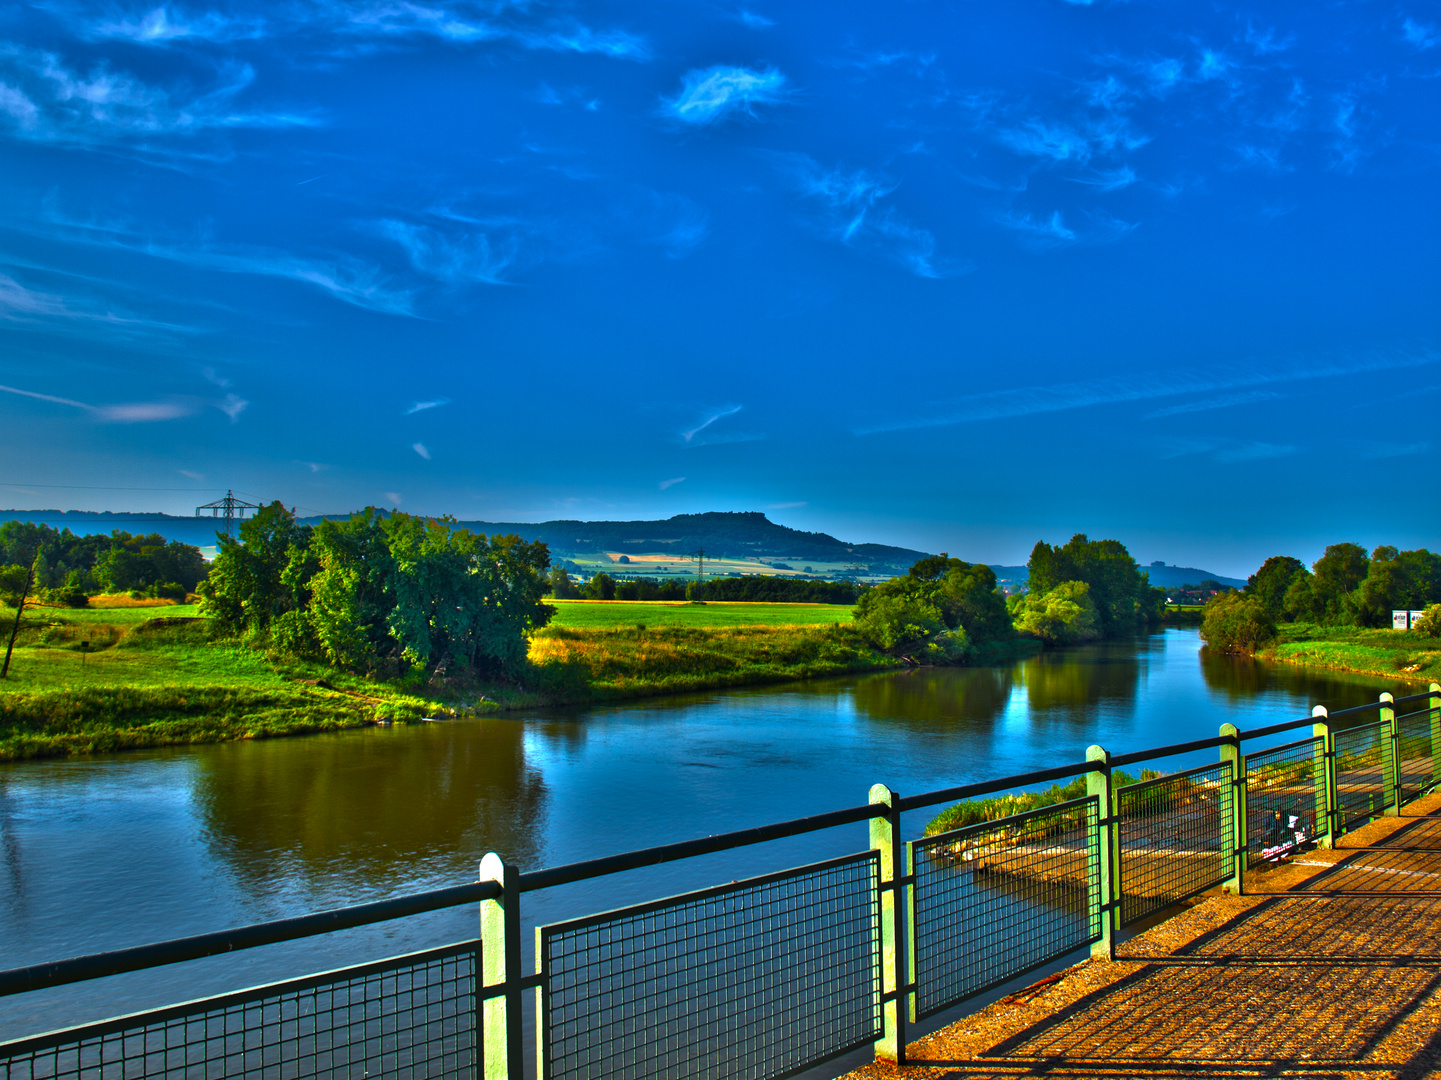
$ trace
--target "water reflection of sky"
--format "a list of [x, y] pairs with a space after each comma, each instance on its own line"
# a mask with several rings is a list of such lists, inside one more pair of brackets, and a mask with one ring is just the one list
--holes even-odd
[[[1008, 667], [919, 671], [702, 695], [632, 705], [137, 754], [108, 759], [24, 763], [0, 767], [0, 951], [8, 966], [188, 934], [471, 879], [484, 852], [494, 849], [528, 869], [862, 804], [876, 781], [911, 794], [1078, 760], [1095, 741], [1117, 752], [1214, 735], [1224, 721], [1246, 728], [1304, 716], [1315, 702], [1337, 708], [1376, 700], [1378, 681], [1305, 673], [1221, 657], [1198, 657], [1194, 632], [1170, 632], [1141, 640], [1044, 655]], [[867, 845], [863, 825], [527, 896], [527, 920], [547, 921], [853, 851]], [[259, 978], [374, 953], [377, 938], [406, 949], [472, 934], [474, 913], [465, 910], [340, 937], [262, 957], [269, 949], [196, 974], [135, 977], [131, 1005], [162, 999], [177, 987], [233, 985], [236, 962]], [[0, 1034], [31, 1027], [34, 1007], [0, 999]], [[112, 1010], [119, 980], [92, 1003], [97, 1015]], [[933, 812], [908, 814], [906, 828], [917, 834]]]

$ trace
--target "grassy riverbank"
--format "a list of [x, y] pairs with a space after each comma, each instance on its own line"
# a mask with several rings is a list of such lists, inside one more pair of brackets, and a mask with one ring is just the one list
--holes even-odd
[[[158, 605], [27, 609], [8, 679], [0, 687], [0, 760], [272, 737], [359, 727], [381, 721], [409, 722], [433, 715], [618, 700], [686, 691], [778, 682], [897, 666], [898, 661], [875, 651], [836, 624], [850, 621], [850, 608], [837, 606], [723, 603], [699, 605], [622, 602], [561, 602], [556, 620], [531, 643], [531, 670], [521, 686], [488, 684], [465, 678], [387, 682], [265, 653], [235, 641], [218, 639], [193, 605]], [[0, 625], [8, 626], [14, 612], [0, 608]]]
[[1278, 644], [1260, 654], [1263, 659], [1274, 662], [1414, 681], [1422, 687], [1433, 681], [1441, 681], [1441, 638], [1423, 638], [1411, 631], [1372, 630], [1346, 626], [1326, 627], [1303, 623], [1290, 623], [1279, 626], [1281, 636]]

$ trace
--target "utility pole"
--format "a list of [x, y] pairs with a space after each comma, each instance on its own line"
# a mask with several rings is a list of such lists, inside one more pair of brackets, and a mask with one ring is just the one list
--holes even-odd
[[225, 522], [225, 531], [228, 538], [233, 539], [236, 519], [243, 521], [247, 510], [258, 510], [260, 506], [236, 498], [230, 489], [224, 498], [211, 503], [196, 507], [196, 517], [206, 516], [203, 512], [208, 510], [213, 518], [223, 518]]
[[17, 605], [16, 613], [3, 664], [0, 668], [0, 678], [8, 678], [8, 670], [24, 607], [33, 588], [38, 562], [44, 545], [38, 546], [29, 569], [25, 586]]
[[693, 554], [698, 561], [698, 572], [697, 599], [701, 599], [700, 593], [703, 589], [704, 579], [704, 563], [705, 553], [703, 547]]

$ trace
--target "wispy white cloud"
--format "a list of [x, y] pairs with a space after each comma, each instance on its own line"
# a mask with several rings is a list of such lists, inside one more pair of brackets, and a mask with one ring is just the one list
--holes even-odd
[[742, 406], [737, 404], [723, 407], [713, 412], [693, 428], [681, 432], [682, 441], [689, 444], [693, 442], [696, 436], [705, 431], [718, 421], [742, 411]]
[[1202, 438], [1165, 440], [1162, 459], [1170, 459], [1189, 456], [1205, 456], [1216, 462], [1224, 464], [1237, 464], [1288, 456], [1298, 452], [1295, 445], [1230, 439]]
[[217, 70], [212, 87], [202, 92], [181, 83], [171, 90], [100, 62], [83, 72], [70, 67], [55, 53], [9, 44], [0, 46], [0, 128], [25, 141], [84, 147], [130, 148], [139, 153], [156, 155], [202, 153], [181, 144], [197, 136], [241, 128], [262, 129], [311, 127], [320, 122], [314, 115], [242, 108], [237, 100], [255, 79], [250, 65], [232, 63]]
[[258, 38], [286, 39], [297, 47], [308, 45], [323, 52], [341, 52], [344, 40], [375, 41], [430, 37], [459, 45], [493, 43], [517, 45], [530, 50], [599, 55], [642, 61], [651, 55], [645, 38], [619, 28], [599, 29], [574, 20], [531, 16], [531, 5], [450, 0], [301, 0], [267, 6], [263, 17], [206, 11], [198, 14], [168, 3], [143, 13], [115, 16], [113, 12], [79, 20], [81, 35], [92, 40], [125, 40], [151, 47], [196, 40], [221, 43]]
[[1402, 30], [1405, 40], [1416, 47], [1423, 50], [1429, 49], [1441, 44], [1441, 34], [1435, 25], [1421, 23], [1407, 16], [1403, 23]]
[[205, 270], [279, 278], [305, 283], [353, 306], [389, 314], [414, 315], [415, 289], [396, 286], [377, 266], [339, 253], [328, 258], [310, 257], [272, 249], [219, 243], [207, 240], [186, 242], [156, 239], [153, 234], [122, 222], [80, 221], [51, 209], [31, 219], [27, 231], [53, 239], [102, 248], [119, 249]]
[[100, 19], [89, 26], [87, 36], [95, 40], [124, 40], [146, 45], [163, 45], [174, 41], [197, 40], [221, 43], [263, 37], [266, 23], [261, 17], [242, 17], [210, 11], [197, 15], [163, 5], [142, 14], [130, 14]]
[[1361, 457], [1370, 460], [1378, 460], [1429, 453], [1433, 445], [1428, 441], [1416, 441], [1404, 443], [1390, 442], [1363, 442], [1357, 443], [1357, 449]]
[[206, 476], [202, 473], [190, 470], [181, 469], [177, 470], [178, 474], [198, 482], [203, 482]]
[[765, 505], [764, 509], [771, 510], [781, 510], [805, 507], [809, 504], [805, 501], [788, 501], [768, 504]]
[[112, 304], [89, 296], [62, 295], [30, 288], [8, 275], [0, 274], [0, 322], [46, 331], [85, 336], [129, 337], [166, 336], [190, 332], [189, 328], [175, 323], [141, 317], [116, 310]]
[[682, 89], [676, 97], [662, 100], [663, 114], [691, 125], [708, 125], [740, 111], [754, 117], [752, 106], [779, 104], [785, 100], [786, 77], [776, 69], [757, 70], [743, 67], [720, 65], [701, 70], [692, 70], [684, 76]]
[[446, 398], [439, 398], [434, 400], [413, 402], [411, 406], [404, 410], [404, 415], [413, 415], [420, 412], [444, 406], [450, 404], [450, 399]]
[[1089, 186], [1103, 192], [1108, 192], [1122, 189], [1136, 182], [1137, 176], [1129, 166], [1122, 166], [1115, 169], [1097, 171], [1084, 176], [1069, 177], [1071, 181]]
[[910, 223], [892, 207], [878, 204], [898, 188], [899, 182], [864, 169], [826, 168], [805, 155], [782, 155], [781, 160], [796, 189], [822, 208], [821, 229], [826, 235], [849, 246], [873, 249], [900, 263], [919, 277], [944, 278], [975, 269], [971, 262], [937, 256], [937, 240], [930, 231]]
[[1060, 210], [1055, 210], [1049, 218], [1034, 217], [1028, 212], [1008, 211], [998, 216], [999, 222], [1007, 228], [1017, 231], [1034, 243], [1045, 246], [1053, 246], [1072, 242], [1078, 239], [1076, 232], [1065, 225]]
[[738, 17], [743, 24], [753, 29], [765, 29], [775, 26], [775, 21], [767, 17], [748, 10], [742, 9], [739, 13]]
[[491, 284], [505, 284], [504, 272], [515, 262], [515, 245], [492, 242], [490, 235], [484, 232], [446, 232], [430, 227], [394, 220], [383, 220], [376, 223], [376, 232], [398, 244], [406, 254], [415, 269], [440, 281], [453, 284], [472, 282]]
[[391, 506], [399, 508], [403, 501], [401, 494], [394, 492], [385, 492], [384, 496]]
[[853, 432], [861, 436], [893, 431], [930, 428], [1139, 401], [1312, 380], [1383, 371], [1430, 366], [1441, 361], [1441, 353], [1430, 352], [1416, 355], [1397, 353], [1232, 370], [1158, 372], [1128, 377], [1111, 377], [1085, 382], [1063, 383], [984, 392], [942, 405], [933, 412], [859, 426]]
[[1156, 419], [1198, 412], [1209, 411], [1236, 406], [1253, 404], [1281, 399], [1282, 395], [1273, 391], [1252, 390], [1233, 393], [1158, 409], [1146, 414], [1144, 419]]
[[1, 392], [80, 410], [99, 422], [126, 424], [165, 421], [193, 415], [206, 403], [193, 399], [173, 399], [161, 401], [124, 403], [99, 406], [68, 398], [36, 392], [0, 384]]
[[416, 442], [412, 444], [412, 450], [423, 459], [429, 461], [432, 457], [431, 453], [427, 447], [421, 442]]
[[1289, 33], [1282, 37], [1274, 27], [1260, 28], [1249, 22], [1243, 38], [1250, 45], [1257, 56], [1264, 56], [1287, 51], [1295, 45], [1295, 36]]
[[687, 478], [683, 476], [668, 479], [660, 481], [658, 486], [660, 490], [664, 491], [677, 484], [684, 482]]

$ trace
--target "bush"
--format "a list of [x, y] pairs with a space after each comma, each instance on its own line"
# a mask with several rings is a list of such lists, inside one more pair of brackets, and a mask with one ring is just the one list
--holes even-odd
[[1278, 637], [1275, 622], [1260, 602], [1241, 593], [1226, 593], [1214, 597], [1204, 608], [1200, 637], [1211, 647], [1223, 652], [1250, 654], [1274, 642]]
[[1416, 622], [1411, 629], [1423, 637], [1434, 638], [1441, 638], [1441, 604], [1431, 604], [1425, 608], [1422, 616]]
[[76, 608], [88, 607], [89, 598], [82, 588], [68, 585], [60, 588], [44, 590], [44, 600], [48, 603], [60, 604], [67, 607]]
[[877, 648], [888, 650], [914, 644], [929, 638], [946, 628], [941, 612], [933, 605], [923, 600], [907, 596], [883, 596], [873, 593], [868, 595], [869, 602], [858, 614], [853, 625]]
[[1051, 645], [1072, 644], [1095, 640], [1101, 636], [1098, 616], [1087, 582], [1069, 581], [1060, 584], [1042, 595], [1028, 595], [1018, 600], [1013, 611], [1014, 627], [1020, 633], [1037, 638]]

